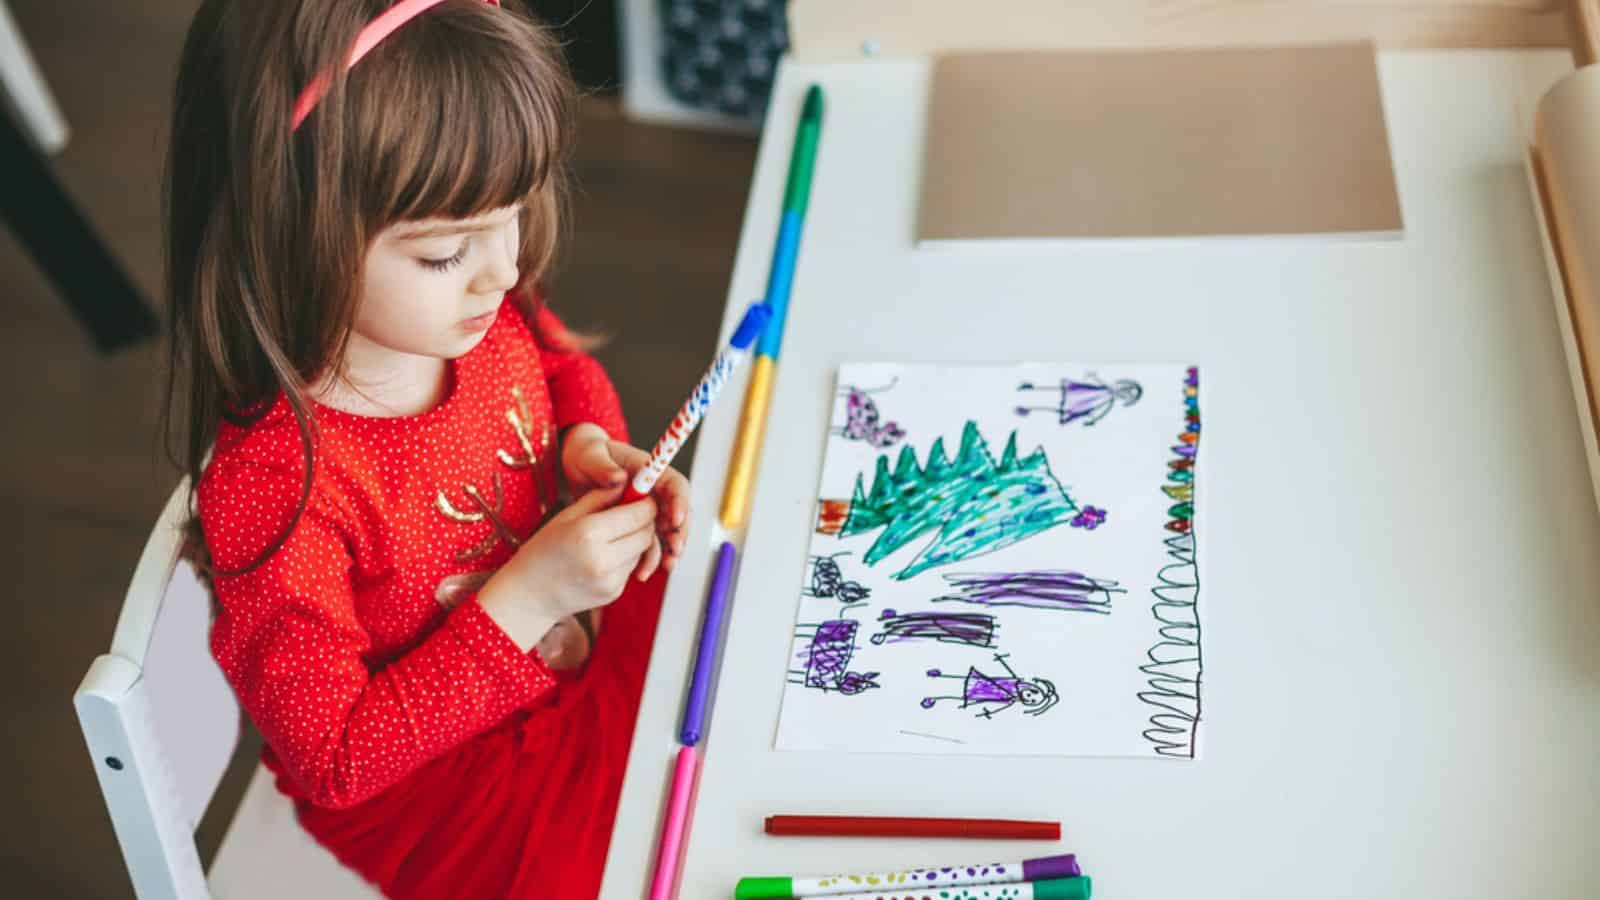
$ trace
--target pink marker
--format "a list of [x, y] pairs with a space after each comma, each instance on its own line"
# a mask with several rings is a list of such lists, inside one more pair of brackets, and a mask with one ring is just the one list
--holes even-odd
[[657, 859], [648, 900], [676, 900], [678, 893], [679, 870], [692, 820], [694, 794], [697, 789], [701, 758], [694, 747], [684, 746], [678, 752], [674, 769], [670, 794], [659, 843]]
[[649, 462], [636, 473], [620, 503], [628, 503], [648, 495], [656, 482], [702, 418], [724, 384], [747, 354], [747, 350], [760, 334], [772, 313], [765, 303], [757, 302], [749, 307], [727, 346], [720, 352], [654, 447]]

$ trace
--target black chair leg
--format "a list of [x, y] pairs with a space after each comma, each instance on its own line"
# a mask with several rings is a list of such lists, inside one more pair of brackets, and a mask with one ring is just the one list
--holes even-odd
[[0, 214], [35, 261], [60, 290], [75, 315], [88, 330], [99, 350], [109, 352], [135, 343], [156, 333], [158, 322], [138, 290], [88, 224], [57, 181], [45, 157], [9, 115], [0, 110], [0, 209]]

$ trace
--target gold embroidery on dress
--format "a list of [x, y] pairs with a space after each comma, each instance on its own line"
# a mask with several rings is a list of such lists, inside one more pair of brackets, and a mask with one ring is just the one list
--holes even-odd
[[535, 449], [532, 438], [533, 417], [530, 406], [520, 387], [512, 386], [512, 393], [515, 406], [505, 411], [505, 418], [511, 426], [524, 455], [520, 459], [502, 448], [496, 453], [502, 463], [513, 469], [536, 468], [539, 464], [543, 453], [548, 449], [550, 442], [550, 431], [548, 421], [541, 430], [539, 446]]
[[441, 489], [437, 492], [435, 503], [439, 511], [454, 521], [465, 524], [473, 524], [487, 520], [492, 526], [490, 533], [479, 543], [456, 554], [456, 560], [466, 562], [486, 554], [502, 541], [514, 548], [520, 546], [523, 539], [516, 535], [502, 517], [505, 496], [499, 472], [492, 472], [493, 502], [489, 502], [475, 485], [463, 484], [463, 491], [476, 507], [477, 511], [469, 511], [458, 508]]
[[[515, 549], [526, 539], [517, 536], [503, 518], [504, 495], [500, 472], [496, 471], [492, 473], [493, 502], [488, 501], [479, 488], [471, 484], [464, 484], [461, 489], [471, 503], [469, 508], [457, 507], [442, 489], [436, 493], [435, 504], [438, 510], [453, 521], [464, 524], [474, 524], [488, 520], [492, 528], [482, 541], [456, 554], [457, 561], [466, 562], [487, 554], [502, 541]], [[553, 504], [546, 501], [545, 466], [540, 465], [551, 444], [550, 423], [544, 422], [536, 445], [533, 435], [533, 416], [530, 404], [520, 387], [514, 385], [511, 390], [514, 406], [506, 410], [505, 417], [517, 440], [522, 455], [516, 455], [504, 449], [497, 450], [496, 455], [501, 463], [513, 470], [533, 469], [534, 489], [541, 519], [546, 512], [553, 511]]]
[[548, 420], [542, 423], [537, 447], [533, 439], [533, 415], [529, 402], [520, 387], [514, 385], [511, 389], [515, 406], [506, 410], [505, 417], [517, 440], [522, 454], [520, 458], [510, 451], [499, 449], [496, 454], [501, 463], [514, 470], [532, 469], [540, 525], [557, 510], [559, 489], [554, 468], [548, 465], [548, 452], [552, 444], [551, 426]]

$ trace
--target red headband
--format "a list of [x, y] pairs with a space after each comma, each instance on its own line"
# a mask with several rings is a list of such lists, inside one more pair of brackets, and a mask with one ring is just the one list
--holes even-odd
[[[401, 0], [364, 27], [357, 37], [349, 52], [345, 66], [346, 70], [351, 68], [380, 42], [408, 21], [444, 0]], [[291, 131], [296, 130], [325, 95], [331, 84], [331, 74], [325, 71], [317, 76], [302, 92], [296, 101], [291, 122]], [[499, 6], [499, 0], [484, 0], [491, 5]]]

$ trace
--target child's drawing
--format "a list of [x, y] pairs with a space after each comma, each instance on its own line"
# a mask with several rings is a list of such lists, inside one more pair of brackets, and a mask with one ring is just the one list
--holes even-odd
[[1048, 406], [1017, 406], [1017, 415], [1025, 416], [1041, 411], [1055, 413], [1059, 424], [1064, 426], [1076, 422], [1090, 427], [1105, 417], [1119, 402], [1125, 406], [1131, 406], [1139, 401], [1143, 392], [1141, 385], [1130, 379], [1123, 379], [1109, 385], [1092, 373], [1078, 380], [1064, 378], [1056, 385], [1036, 385], [1030, 382], [1022, 382], [1017, 391], [1057, 393], [1056, 404]]
[[879, 632], [870, 638], [873, 644], [896, 643], [910, 641], [930, 641], [987, 648], [994, 645], [996, 624], [993, 616], [978, 613], [922, 612], [899, 613], [892, 609], [885, 609], [878, 620]]
[[886, 455], [878, 456], [870, 490], [864, 489], [864, 477], [858, 474], [849, 503], [825, 500], [819, 530], [848, 537], [883, 529], [862, 559], [869, 567], [930, 532], [937, 532], [910, 563], [892, 576], [901, 581], [927, 569], [990, 553], [1076, 518], [1082, 512], [1055, 477], [1041, 448], [1018, 458], [1016, 432], [1012, 433], [997, 464], [975, 422], [968, 420], [963, 428], [960, 448], [953, 462], [946, 455], [943, 436], [935, 439], [929, 449], [926, 466], [919, 464], [913, 448], [903, 447], [892, 472]]
[[[786, 528], [809, 530], [805, 556], [758, 582], [770, 598], [796, 604], [798, 622], [783, 669], [787, 671], [776, 739], [777, 749], [938, 754], [1190, 757], [1196, 746], [1200, 704], [1199, 548], [1195, 541], [1199, 435], [1198, 372], [1185, 366], [1041, 364], [979, 366], [852, 364], [838, 370], [832, 409], [810, 426], [823, 454], [817, 484], [773, 486], [770, 538]], [[816, 497], [813, 518], [782, 524]]]
[[933, 598], [935, 602], [956, 601], [989, 607], [1003, 607], [1010, 606], [1110, 614], [1112, 594], [1126, 593], [1116, 581], [1098, 579], [1070, 570], [1035, 570], [1009, 573], [949, 573], [942, 577], [958, 592]]
[[961, 709], [977, 709], [977, 716], [990, 720], [998, 712], [1020, 705], [1024, 715], [1038, 716], [1056, 706], [1059, 700], [1056, 689], [1050, 681], [1042, 678], [1027, 679], [1019, 677], [1007, 662], [1007, 654], [996, 654], [993, 659], [1005, 674], [988, 674], [971, 666], [964, 675], [947, 675], [938, 669], [929, 669], [926, 674], [930, 678], [961, 681], [961, 694], [925, 697], [920, 702], [922, 709], [933, 709], [943, 701], [956, 701]]
[[796, 656], [801, 664], [799, 669], [790, 670], [790, 683], [821, 691], [852, 695], [877, 687], [878, 672], [854, 672], [847, 669], [857, 647], [855, 642], [858, 626], [857, 621], [846, 619], [833, 619], [800, 628], [796, 635], [805, 645]]
[[840, 554], [812, 557], [812, 571], [810, 583], [806, 590], [806, 595], [811, 597], [836, 599], [846, 604], [853, 605], [865, 600], [870, 594], [870, 590], [857, 581], [844, 578], [836, 557], [847, 554]]
[[845, 424], [833, 429], [833, 433], [851, 441], [862, 441], [880, 449], [891, 446], [905, 436], [905, 430], [895, 421], [880, 422], [880, 413], [871, 395], [894, 388], [897, 379], [882, 387], [873, 389], [864, 389], [851, 385], [844, 386], [839, 391], [846, 397]]
[[1173, 504], [1166, 511], [1170, 518], [1165, 525], [1166, 563], [1159, 568], [1153, 590], [1157, 638], [1140, 670], [1147, 678], [1147, 689], [1138, 693], [1139, 699], [1150, 707], [1149, 727], [1142, 733], [1160, 756], [1194, 757], [1196, 732], [1200, 718], [1201, 631], [1198, 613], [1199, 573], [1193, 524], [1194, 514], [1194, 462], [1198, 452], [1200, 428], [1198, 369], [1189, 368], [1183, 387], [1185, 425], [1171, 449], [1174, 456], [1168, 463], [1167, 483], [1160, 489]]
[[1089, 530], [1093, 530], [1106, 522], [1107, 515], [1105, 510], [1091, 505], [1086, 505], [1068, 522], [1071, 526]]

